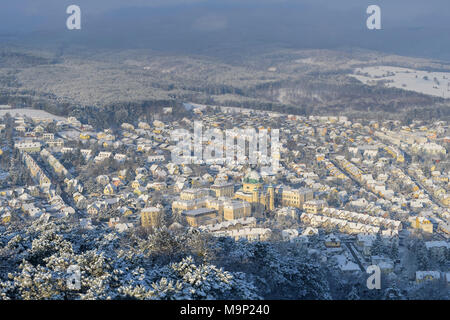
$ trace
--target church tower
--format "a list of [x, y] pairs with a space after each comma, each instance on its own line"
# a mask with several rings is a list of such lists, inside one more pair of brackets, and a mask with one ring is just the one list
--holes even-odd
[[274, 189], [273, 185], [271, 185], [268, 187], [269, 197], [269, 205], [268, 207], [270, 211], [273, 211], [275, 208], [274, 201], [275, 203], [274, 194]]
[[253, 203], [257, 203], [261, 202], [259, 200], [259, 189], [255, 187], [252, 192], [252, 201]]

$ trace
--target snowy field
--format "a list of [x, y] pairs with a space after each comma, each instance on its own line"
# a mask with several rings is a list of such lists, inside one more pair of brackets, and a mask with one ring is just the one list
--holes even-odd
[[5, 108], [8, 106], [0, 106], [0, 117], [2, 117], [6, 114], [8, 113], [12, 116], [16, 116], [17, 115], [21, 116], [25, 116], [33, 118], [49, 119], [60, 120], [65, 120], [65, 118], [64, 117], [60, 117], [49, 113], [45, 111], [33, 109], [17, 109]]
[[393, 87], [445, 98], [450, 98], [450, 73], [440, 72], [431, 72], [398, 67], [384, 66], [377, 66], [375, 67], [371, 67], [357, 68], [351, 76], [366, 84], [374, 84], [380, 81], [384, 82], [387, 87]]
[[77, 140], [79, 138], [80, 132], [76, 130], [68, 130], [64, 131], [60, 131], [59, 134], [59, 135], [65, 139], [70, 140]]

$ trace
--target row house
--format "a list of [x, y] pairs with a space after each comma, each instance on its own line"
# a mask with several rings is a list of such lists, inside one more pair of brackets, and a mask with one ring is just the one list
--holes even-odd
[[25, 142], [19, 142], [15, 143], [14, 147], [19, 150], [22, 151], [29, 153], [36, 153], [40, 152], [41, 148], [41, 143], [39, 142], [33, 142], [27, 141]]

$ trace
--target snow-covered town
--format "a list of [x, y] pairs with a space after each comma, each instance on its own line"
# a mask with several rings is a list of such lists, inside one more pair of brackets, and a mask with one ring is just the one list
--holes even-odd
[[[437, 299], [448, 298], [450, 275], [450, 207], [448, 151], [450, 141], [448, 123], [444, 121], [380, 121], [331, 116], [302, 116], [250, 110], [189, 105], [188, 116], [177, 116], [172, 108], [166, 108], [150, 122], [142, 119], [104, 129], [100, 129], [73, 116], [62, 118], [39, 112], [32, 114], [3, 109], [0, 121], [0, 299], [65, 298], [103, 299], [125, 297], [147, 299], [168, 297], [194, 299], [200, 298], [382, 299], [433, 297]], [[276, 171], [262, 170], [263, 163], [250, 164], [235, 158], [231, 161], [204, 161], [198, 158], [181, 164], [173, 162], [172, 155], [179, 150], [172, 133], [178, 129], [193, 130], [195, 121], [201, 121], [204, 128], [279, 130], [280, 153], [270, 155], [280, 163]], [[382, 272], [382, 289], [370, 290], [366, 287], [367, 269], [375, 264]], [[77, 291], [66, 288], [67, 268], [72, 265], [81, 268], [81, 286]], [[215, 140], [202, 139], [202, 148], [217, 144]], [[190, 277], [203, 277], [201, 283], [194, 283]], [[210, 287], [208, 280], [221, 285]], [[310, 278], [303, 278], [306, 269]]]

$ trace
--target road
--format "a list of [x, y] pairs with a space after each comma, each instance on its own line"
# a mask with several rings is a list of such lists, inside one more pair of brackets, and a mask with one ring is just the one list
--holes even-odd
[[355, 252], [352, 246], [352, 243], [350, 242], [343, 242], [345, 245], [349, 250], [355, 260], [362, 272], [366, 272], [366, 270], [363, 265], [362, 263]]

